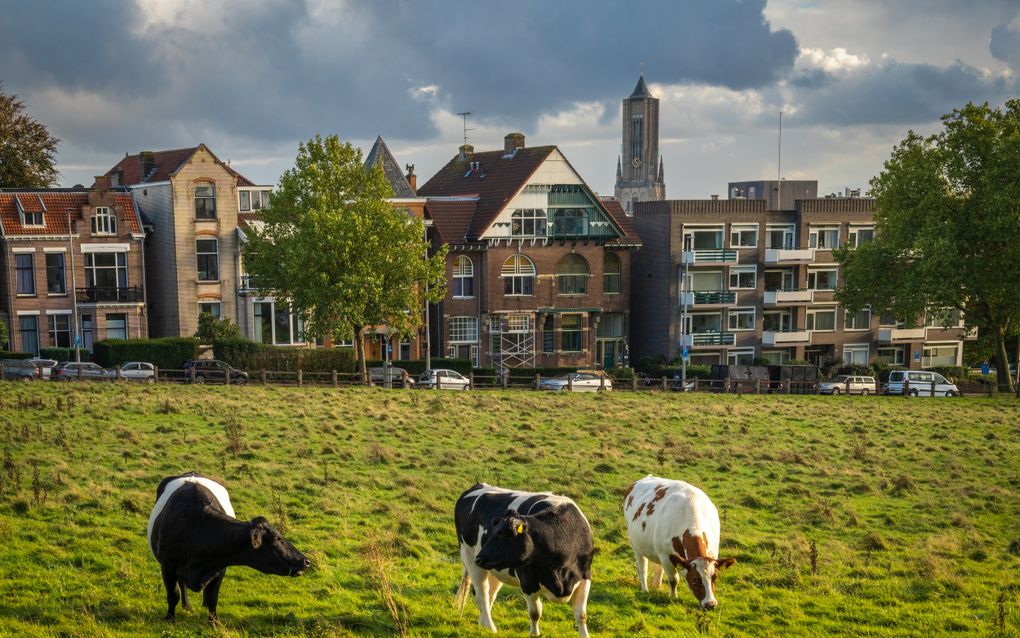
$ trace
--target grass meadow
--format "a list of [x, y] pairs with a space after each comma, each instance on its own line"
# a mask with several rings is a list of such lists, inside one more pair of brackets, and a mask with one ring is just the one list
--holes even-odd
[[[452, 505], [461, 491], [478, 480], [519, 489], [556, 491], [574, 498], [593, 524], [597, 549], [588, 624], [593, 636], [1020, 636], [1020, 401], [1001, 399], [931, 399], [606, 393], [565, 395], [519, 391], [440, 392], [345, 389], [2, 383], [0, 390], [0, 636], [484, 636], [471, 603], [461, 615], [452, 603], [461, 572], [452, 522]], [[245, 568], [230, 568], [220, 592], [220, 625], [209, 626], [198, 594], [174, 625], [164, 622], [165, 598], [157, 564], [146, 546], [145, 529], [160, 478], [193, 469], [225, 483], [240, 518], [265, 515], [315, 563], [301, 578], [270, 577]], [[722, 513], [722, 552], [739, 561], [719, 579], [717, 612], [702, 612], [686, 589], [679, 601], [669, 601], [666, 590], [639, 593], [619, 502], [628, 483], [649, 473], [686, 480], [704, 488]], [[503, 588], [493, 614], [502, 635], [527, 636], [525, 601], [512, 588]], [[546, 636], [577, 636], [568, 604], [546, 603], [542, 629]]]

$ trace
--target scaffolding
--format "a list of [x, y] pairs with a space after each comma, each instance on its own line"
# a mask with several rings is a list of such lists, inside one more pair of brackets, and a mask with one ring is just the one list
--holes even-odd
[[530, 314], [509, 314], [493, 318], [491, 326], [491, 357], [494, 366], [500, 375], [507, 374], [512, 368], [535, 368], [535, 332]]

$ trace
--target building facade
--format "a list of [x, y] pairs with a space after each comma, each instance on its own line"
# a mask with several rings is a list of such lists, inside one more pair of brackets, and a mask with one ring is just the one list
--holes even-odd
[[[878, 362], [918, 368], [961, 363], [965, 331], [958, 315], [937, 312], [915, 321], [899, 320], [876, 308], [850, 314], [833, 299], [842, 273], [832, 254], [835, 247], [860, 245], [874, 238], [874, 200], [860, 197], [817, 198], [816, 182], [801, 184], [796, 192], [809, 197], [791, 199], [788, 209], [774, 203], [786, 200], [786, 194], [773, 194], [768, 183], [743, 182], [729, 185], [734, 199], [676, 200], [639, 204], [633, 221], [646, 244], [634, 259], [632, 289], [634, 323], [633, 338], [635, 357], [660, 356], [675, 360], [686, 341], [692, 363], [749, 364], [759, 357], [776, 364], [798, 359], [821, 365], [837, 360], [864, 364]], [[758, 184], [757, 200], [739, 196], [752, 184]]]
[[434, 353], [472, 360], [476, 366], [504, 369], [567, 366], [596, 366], [610, 368], [625, 364], [629, 355], [630, 298], [629, 290], [631, 254], [641, 243], [617, 202], [598, 198], [555, 146], [526, 147], [523, 134], [507, 134], [503, 150], [476, 153], [468, 144], [418, 191], [428, 198], [426, 213], [433, 223], [434, 243], [447, 245], [447, 292], [436, 313], [433, 328]]
[[9, 328], [9, 349], [39, 354], [42, 347], [74, 347], [76, 340], [84, 350], [91, 351], [96, 340], [149, 337], [146, 309], [145, 270], [145, 232], [131, 194], [124, 188], [111, 188], [106, 177], [98, 177], [92, 189], [0, 190], [0, 269], [4, 274], [0, 295], [0, 316]]
[[615, 197], [627, 215], [633, 215], [635, 202], [656, 201], [665, 199], [664, 170], [662, 159], [658, 152], [659, 132], [659, 100], [651, 95], [645, 83], [643, 72], [632, 94], [622, 102], [622, 140], [621, 153], [618, 157], [615, 192]]

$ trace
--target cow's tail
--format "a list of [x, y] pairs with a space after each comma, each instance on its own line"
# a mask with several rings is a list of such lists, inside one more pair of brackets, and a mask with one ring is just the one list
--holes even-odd
[[466, 566], [462, 566], [462, 576], [459, 587], [455, 596], [455, 604], [460, 612], [463, 612], [468, 597], [471, 584], [471, 580]]

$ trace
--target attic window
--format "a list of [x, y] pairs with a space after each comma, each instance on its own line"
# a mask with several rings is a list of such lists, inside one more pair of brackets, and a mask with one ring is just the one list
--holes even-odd
[[33, 197], [26, 196], [24, 201], [20, 196], [15, 195], [16, 206], [19, 212], [21, 222], [23, 226], [35, 226], [40, 227], [45, 225], [43, 213], [47, 210], [41, 198], [37, 195]]
[[117, 231], [116, 222], [116, 218], [112, 210], [108, 207], [96, 207], [91, 218], [91, 232], [95, 235], [115, 235]]

